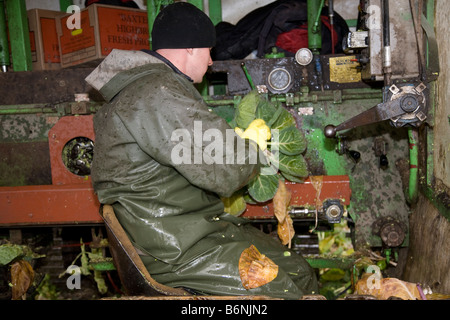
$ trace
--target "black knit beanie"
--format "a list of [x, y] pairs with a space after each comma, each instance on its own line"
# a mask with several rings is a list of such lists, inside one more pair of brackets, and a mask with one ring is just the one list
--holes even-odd
[[208, 16], [194, 5], [186, 2], [176, 2], [165, 7], [157, 16], [154, 22], [152, 32], [152, 50], [164, 49], [197, 48], [214, 47], [216, 40], [215, 28], [212, 22]]

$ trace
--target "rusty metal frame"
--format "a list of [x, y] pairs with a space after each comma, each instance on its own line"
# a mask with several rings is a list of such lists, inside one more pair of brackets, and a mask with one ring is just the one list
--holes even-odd
[[4, 226], [61, 225], [86, 224], [92, 224], [103, 223], [99, 213], [99, 203], [92, 187], [87, 184], [74, 184], [70, 185], [52, 185], [9, 187], [0, 187], [0, 225]]
[[62, 160], [63, 149], [67, 142], [78, 137], [85, 137], [94, 141], [94, 133], [92, 115], [62, 117], [49, 131], [48, 135], [52, 180], [52, 185], [46, 185], [9, 187], [0, 187], [0, 225], [4, 226], [43, 225], [67, 225], [90, 224], [102, 224], [103, 221], [99, 213], [100, 205], [93, 189], [90, 177], [75, 175], [66, 168]]
[[[304, 183], [298, 183], [286, 182], [286, 186], [291, 192], [291, 198], [290, 207], [296, 207], [315, 208], [318, 202], [322, 203], [327, 200], [331, 199], [335, 200], [339, 200], [342, 205], [347, 206], [350, 204], [351, 193], [349, 176], [344, 175], [338, 175], [334, 176], [323, 176], [322, 187], [319, 194], [313, 185], [310, 178], [306, 179]], [[243, 213], [242, 216], [250, 219], [267, 219], [274, 218], [273, 202], [269, 202], [264, 204], [248, 204], [246, 212]]]
[[[62, 156], [63, 148], [70, 140], [80, 137], [85, 137], [95, 141], [95, 137], [92, 119], [93, 115], [63, 116], [49, 131], [48, 135], [52, 180], [52, 185], [46, 185], [10, 187], [0, 187], [0, 226], [44, 225], [69, 225], [92, 224], [104, 224], [99, 212], [100, 204], [93, 189], [90, 176], [79, 176], [70, 172], [63, 163]], [[303, 184], [287, 183], [287, 187], [291, 192], [291, 206], [306, 207], [315, 207], [318, 200], [322, 203], [328, 199], [338, 199], [342, 205], [349, 205], [351, 194], [349, 176], [323, 176], [323, 181], [319, 196], [309, 177]], [[248, 205], [243, 217], [263, 219], [274, 217], [272, 202], [255, 205]]]

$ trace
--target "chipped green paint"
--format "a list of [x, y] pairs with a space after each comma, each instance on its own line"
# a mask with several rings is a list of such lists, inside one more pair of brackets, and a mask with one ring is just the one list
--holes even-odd
[[[294, 98], [294, 106], [290, 108], [292, 112], [298, 111], [297, 121], [305, 133], [308, 143], [305, 159], [307, 159], [311, 175], [348, 175], [352, 192], [351, 202], [347, 209], [350, 216], [355, 222], [355, 243], [357, 247], [373, 246], [378, 247], [382, 245], [379, 236], [373, 233], [373, 224], [380, 218], [392, 216], [403, 222], [408, 222], [409, 208], [406, 203], [400, 175], [395, 164], [396, 159], [409, 159], [408, 135], [406, 130], [393, 128], [389, 122], [385, 122], [357, 128], [339, 134], [345, 139], [349, 149], [361, 152], [361, 157], [357, 164], [346, 154], [337, 153], [338, 143], [337, 139], [329, 139], [324, 136], [323, 129], [328, 124], [336, 125], [380, 103], [382, 98], [380, 91], [369, 89], [343, 90], [339, 93], [328, 91], [323, 92], [304, 90]], [[385, 169], [381, 169], [379, 165], [379, 158], [375, 155], [374, 144], [376, 137], [381, 137], [387, 142], [387, 156], [389, 160], [389, 166]], [[214, 111], [227, 118], [231, 117], [225, 106]], [[285, 102], [285, 97], [278, 95], [270, 99], [280, 102]], [[231, 109], [231, 99], [227, 102]], [[403, 244], [408, 245], [408, 237]], [[215, 101], [215, 105], [223, 105]]]
[[328, 175], [342, 175], [346, 174], [345, 166], [343, 164], [339, 155], [336, 151], [336, 147], [337, 143], [333, 140], [325, 138], [323, 130], [319, 129], [311, 129], [307, 136], [308, 144], [308, 152], [312, 151], [314, 153], [308, 159], [318, 165], [318, 162], [323, 162], [324, 172]]
[[[340, 155], [336, 150], [337, 146], [337, 139], [326, 139], [323, 134], [323, 128], [330, 123], [336, 125], [372, 107], [381, 102], [381, 96], [374, 94], [374, 90], [354, 90], [338, 103], [324, 99], [320, 92], [310, 92], [309, 96], [317, 95], [317, 102], [301, 103], [300, 108], [312, 108], [313, 114], [302, 116], [303, 130], [307, 131], [308, 143], [309, 163], [315, 173], [321, 171], [327, 175], [349, 175], [352, 193], [351, 204], [347, 209], [350, 215], [355, 222], [355, 243], [357, 247], [376, 246], [381, 246], [381, 240], [378, 235], [373, 234], [373, 224], [377, 219], [388, 216], [392, 216], [403, 222], [407, 221], [409, 213], [409, 208], [406, 204], [405, 198], [399, 173], [395, 165], [395, 161], [400, 158], [409, 159], [408, 136], [406, 130], [394, 128], [387, 122], [357, 128], [340, 133], [341, 137], [345, 137], [348, 148], [360, 152], [361, 157], [357, 164], [347, 155]], [[390, 163], [387, 169], [381, 169], [373, 148], [375, 139], [380, 136], [387, 142], [387, 155]], [[408, 240], [403, 243], [407, 246]]]
[[[323, 129], [328, 124], [336, 125], [372, 107], [381, 102], [381, 91], [370, 89], [348, 89], [335, 91], [325, 90], [324, 92], [304, 90], [295, 95], [291, 111], [298, 114], [297, 120], [309, 143], [304, 157], [308, 162], [311, 175], [349, 175], [352, 194], [351, 201], [347, 209], [350, 216], [355, 222], [355, 241], [358, 246], [381, 246], [381, 239], [372, 233], [374, 223], [378, 218], [393, 216], [403, 222], [408, 221], [409, 209], [406, 203], [400, 176], [395, 164], [396, 159], [410, 159], [407, 130], [393, 128], [388, 122], [357, 128], [340, 133], [341, 137], [345, 136], [348, 147], [361, 153], [360, 161], [356, 163], [347, 155], [337, 153], [338, 144], [336, 139], [329, 139], [324, 136]], [[21, 114], [0, 114], [0, 147], [12, 143], [45, 143], [50, 129], [70, 106], [62, 106], [54, 113], [49, 112], [23, 113], [24, 105], [17, 109]], [[2, 162], [3, 169], [19, 171], [14, 180], [8, 180], [6, 176], [0, 176], [0, 183], [4, 185], [18, 185], [27, 184], [30, 171], [37, 171], [24, 158], [15, 164]], [[234, 109], [241, 97], [237, 96], [222, 100], [216, 97], [207, 97], [211, 110], [229, 121], [233, 119]], [[390, 163], [387, 169], [381, 169], [373, 149], [375, 137], [381, 137], [386, 140], [388, 146], [387, 155]], [[273, 98], [280, 102], [286, 102], [282, 94]]]
[[1, 143], [10, 142], [16, 143], [21, 142], [44, 141], [48, 141], [48, 132], [57, 120], [49, 121], [49, 117], [38, 114], [23, 114], [19, 115], [15, 114], [8, 114], [0, 117], [0, 139]]

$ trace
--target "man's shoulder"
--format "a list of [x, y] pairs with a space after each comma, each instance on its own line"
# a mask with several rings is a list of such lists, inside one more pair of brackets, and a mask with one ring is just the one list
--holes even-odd
[[166, 90], [174, 92], [189, 94], [190, 95], [195, 88], [191, 82], [182, 75], [175, 72], [169, 68], [164, 64], [153, 64], [140, 67], [135, 71], [142, 72], [137, 80], [142, 86], [145, 86], [149, 93], [161, 90]]

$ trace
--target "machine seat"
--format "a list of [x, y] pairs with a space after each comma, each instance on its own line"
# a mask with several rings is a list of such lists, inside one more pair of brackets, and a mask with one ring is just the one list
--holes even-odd
[[159, 283], [153, 279], [138, 254], [118, 220], [112, 206], [108, 205], [102, 205], [100, 209], [100, 214], [105, 224], [111, 255], [126, 295], [135, 299], [144, 300], [149, 299], [164, 300], [168, 299], [183, 300], [282, 300], [282, 299], [261, 295], [225, 296], [202, 296], [194, 295], [183, 289], [170, 287]]
[[181, 288], [173, 288], [159, 283], [152, 278], [124, 230], [117, 219], [112, 206], [108, 205], [103, 205], [100, 210], [101, 215], [105, 223], [108, 238], [109, 246], [114, 263], [125, 292], [129, 296], [186, 296], [191, 294]]

